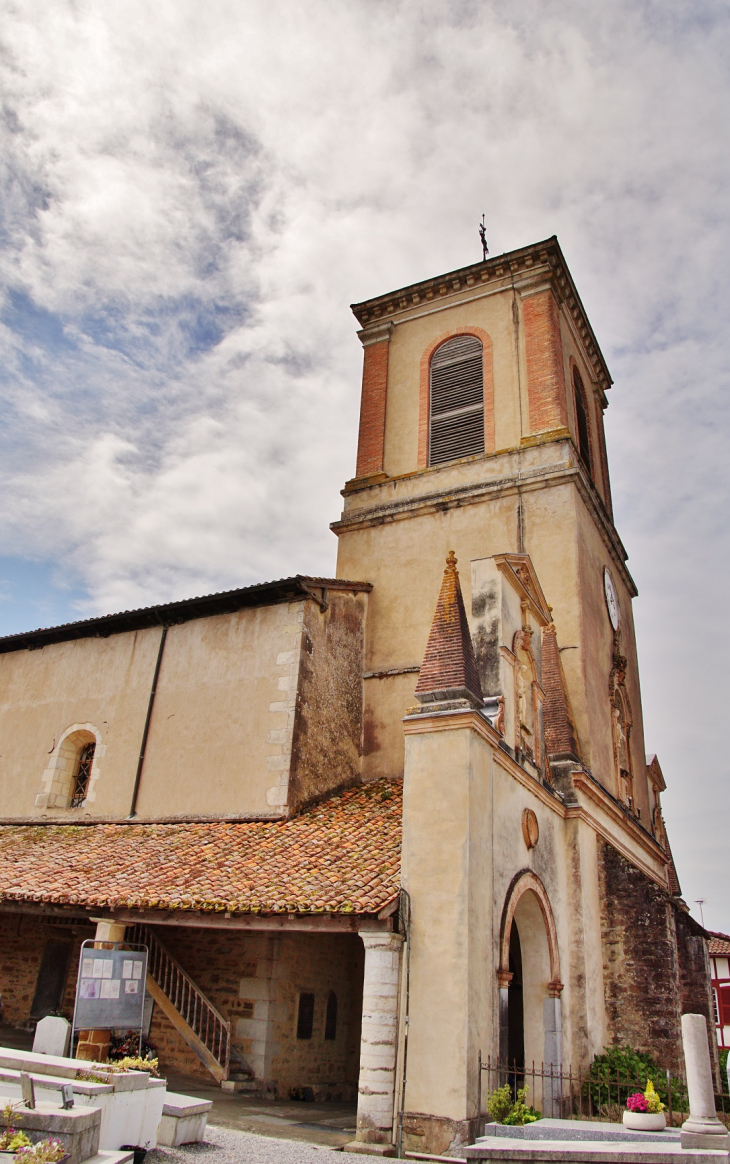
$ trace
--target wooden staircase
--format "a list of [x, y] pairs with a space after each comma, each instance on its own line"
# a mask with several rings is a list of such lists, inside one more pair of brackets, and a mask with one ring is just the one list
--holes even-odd
[[257, 1086], [252, 1079], [253, 1073], [231, 1043], [231, 1025], [215, 1007], [161, 942], [156, 932], [144, 925], [136, 925], [127, 929], [125, 941], [145, 945], [148, 949], [147, 982], [146, 989], [177, 1031], [218, 1083], [234, 1080], [243, 1081], [235, 1090], [254, 1090]]

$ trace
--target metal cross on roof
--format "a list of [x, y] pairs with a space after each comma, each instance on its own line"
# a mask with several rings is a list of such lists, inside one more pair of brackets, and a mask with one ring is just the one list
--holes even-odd
[[483, 252], [483, 259], [484, 261], [489, 253], [486, 236], [485, 217], [483, 213], [481, 223], [479, 226], [479, 234]]

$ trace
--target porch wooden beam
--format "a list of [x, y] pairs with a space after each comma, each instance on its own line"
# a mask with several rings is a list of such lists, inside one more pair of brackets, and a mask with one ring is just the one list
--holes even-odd
[[[393, 928], [393, 916], [353, 915], [301, 915], [293, 914], [261, 916], [252, 914], [228, 916], [224, 913], [195, 913], [188, 911], [130, 911], [108, 910], [98, 906], [79, 906], [71, 907], [23, 901], [0, 902], [0, 914], [21, 914], [39, 919], [48, 918], [67, 921], [69, 925], [93, 924], [91, 917], [108, 917], [126, 924], [170, 925], [198, 928], [249, 930], [284, 932], [356, 933], [362, 928], [390, 932]], [[389, 913], [397, 908], [397, 899], [386, 907]]]
[[182, 926], [196, 928], [248, 930], [287, 932], [356, 933], [363, 925], [370, 930], [377, 929], [387, 933], [393, 929], [392, 918], [383, 919], [354, 915], [341, 916], [335, 915], [275, 915], [271, 916], [241, 915], [228, 917], [224, 914], [193, 914], [186, 912], [122, 911], [114, 910], [113, 918], [128, 925], [138, 924]]

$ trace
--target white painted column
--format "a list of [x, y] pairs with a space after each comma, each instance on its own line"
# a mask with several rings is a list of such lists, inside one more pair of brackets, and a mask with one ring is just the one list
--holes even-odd
[[[399, 985], [402, 935], [385, 932], [361, 930], [360, 935], [365, 948], [361, 1042], [356, 1145], [369, 1145], [371, 1151], [378, 1151], [376, 1145], [387, 1147], [393, 1144], [393, 1114], [397, 1050]], [[354, 1149], [348, 1144], [347, 1151]]]
[[727, 1151], [730, 1144], [727, 1130], [717, 1117], [714, 1096], [714, 1087], [708, 1041], [706, 1018], [699, 1014], [683, 1014], [681, 1020], [682, 1034], [690, 1112], [689, 1117], [682, 1126], [681, 1143], [682, 1148], [714, 1149]]

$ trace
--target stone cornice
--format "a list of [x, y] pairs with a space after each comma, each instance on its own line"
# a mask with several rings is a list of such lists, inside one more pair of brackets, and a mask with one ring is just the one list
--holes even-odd
[[[335, 534], [401, 520], [471, 504], [478, 504], [484, 500], [572, 482], [578, 489], [585, 504], [593, 516], [601, 536], [631, 596], [636, 596], [638, 592], [634, 581], [626, 565], [627, 553], [613, 524], [607, 514], [593, 485], [589, 482], [584, 469], [571, 458], [561, 460], [547, 466], [507, 474], [490, 481], [480, 481], [443, 489], [434, 488], [420, 495], [379, 503], [343, 514], [340, 520], [332, 523], [330, 527]], [[404, 479], [425, 478], [430, 474], [435, 476], [444, 470], [437, 468], [428, 468], [415, 473], [404, 475]], [[380, 487], [379, 483], [348, 491], [348, 495]], [[400, 479], [388, 477], [388, 485]]]
[[502, 738], [485, 717], [476, 710], [455, 710], [435, 713], [424, 712], [407, 715], [403, 721], [405, 735], [414, 735], [467, 729], [475, 732], [494, 748], [494, 761], [552, 811], [564, 818], [565, 808], [561, 800], [521, 767], [508, 753], [504, 752], [500, 746]]
[[[605, 789], [585, 772], [578, 769], [572, 772], [573, 783], [577, 793], [581, 793], [590, 804], [591, 808], [585, 805], [569, 806], [566, 814], [569, 818], [578, 816], [585, 821], [600, 835], [649, 876], [667, 889], [666, 873], [663, 879], [657, 875], [657, 865], [666, 870], [667, 857], [659, 843], [625, 813]], [[653, 862], [642, 861], [634, 849], [621, 841], [621, 832], [628, 834], [636, 846], [642, 850]]]
[[397, 324], [419, 314], [479, 297], [479, 293], [488, 294], [513, 287], [519, 291], [533, 289], [528, 285], [549, 276], [557, 298], [572, 322], [598, 382], [604, 391], [610, 387], [612, 379], [556, 237], [550, 239], [423, 281], [350, 306], [365, 333], [387, 321]]

